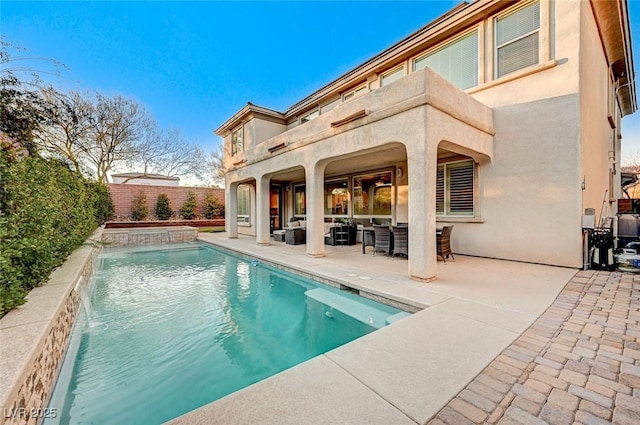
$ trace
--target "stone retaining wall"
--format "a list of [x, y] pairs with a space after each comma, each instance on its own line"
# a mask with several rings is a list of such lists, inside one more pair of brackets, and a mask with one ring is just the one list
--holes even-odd
[[174, 227], [156, 227], [125, 229], [105, 229], [102, 236], [102, 242], [114, 246], [137, 245], [150, 245], [171, 243], [192, 242], [196, 240], [198, 235], [198, 229], [193, 227], [183, 226], [178, 226]]
[[0, 320], [0, 338], [2, 345], [0, 352], [0, 403], [2, 410], [0, 417], [0, 423], [16, 425], [40, 423], [45, 416], [56, 417], [60, 412], [61, 406], [47, 406], [65, 354], [68, 346], [71, 330], [76, 318], [81, 301], [74, 289], [79, 283], [88, 281], [93, 271], [93, 261], [100, 250], [100, 245], [95, 242], [101, 237], [101, 229], [94, 234], [90, 240], [71, 254], [62, 266], [56, 269], [45, 284], [32, 290], [27, 297], [27, 303], [11, 311]]

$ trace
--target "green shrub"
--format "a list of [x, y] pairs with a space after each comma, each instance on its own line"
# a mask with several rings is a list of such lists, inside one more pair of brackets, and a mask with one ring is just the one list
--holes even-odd
[[224, 204], [216, 197], [210, 192], [205, 195], [204, 204], [204, 214], [207, 219], [212, 219], [216, 217], [224, 216], [225, 213], [224, 208]]
[[132, 203], [132, 207], [131, 212], [133, 220], [138, 221], [145, 220], [148, 215], [148, 209], [146, 196], [143, 191], [139, 191], [134, 197]]
[[187, 198], [180, 209], [180, 213], [183, 218], [189, 220], [194, 219], [196, 215], [197, 204], [196, 197], [195, 193], [191, 191], [188, 191]]
[[164, 194], [159, 194], [156, 203], [155, 214], [159, 220], [166, 220], [170, 219], [174, 212], [170, 207], [170, 203], [169, 199], [167, 195], [163, 193]]
[[67, 255], [84, 242], [97, 226], [95, 205], [96, 193], [92, 185], [87, 184], [86, 180], [58, 160], [44, 159], [36, 155], [19, 158], [12, 156], [9, 150], [0, 149], [0, 317], [11, 309], [24, 303], [24, 298], [29, 291], [46, 280], [53, 269], [63, 263]]
[[101, 224], [112, 219], [115, 214], [115, 208], [109, 189], [105, 184], [97, 182], [87, 182], [87, 185], [90, 191], [94, 192], [94, 204], [96, 223]]

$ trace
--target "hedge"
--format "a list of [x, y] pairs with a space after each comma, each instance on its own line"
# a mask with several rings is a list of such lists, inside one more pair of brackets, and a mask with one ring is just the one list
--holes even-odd
[[44, 282], [55, 267], [59, 266], [72, 251], [83, 243], [99, 224], [113, 216], [113, 205], [107, 188], [100, 184], [88, 181], [72, 171], [62, 162], [37, 156], [13, 157], [7, 149], [0, 150], [0, 318], [11, 309], [25, 303], [24, 298], [30, 290]]

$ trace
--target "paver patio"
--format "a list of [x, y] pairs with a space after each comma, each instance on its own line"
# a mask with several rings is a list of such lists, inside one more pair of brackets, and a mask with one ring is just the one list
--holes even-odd
[[640, 276], [616, 272], [579, 271], [564, 288], [550, 307], [512, 344], [506, 349], [468, 385], [441, 410], [429, 424], [542, 424], [640, 424]]

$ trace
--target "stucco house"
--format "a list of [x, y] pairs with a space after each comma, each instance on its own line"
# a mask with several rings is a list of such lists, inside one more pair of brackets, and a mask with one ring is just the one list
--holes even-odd
[[452, 246], [455, 253], [572, 267], [583, 265], [581, 217], [586, 207], [600, 211], [603, 203], [613, 212], [620, 193], [620, 118], [637, 110], [627, 0], [533, 0], [512, 1], [478, 0], [461, 5], [281, 112], [249, 103], [214, 131], [225, 140], [227, 236], [254, 235], [258, 244], [271, 244], [270, 233], [292, 217], [306, 218], [307, 229], [306, 252], [312, 256], [324, 256], [324, 220], [349, 217], [360, 222], [409, 222], [408, 274], [426, 281], [437, 277], [436, 228], [453, 222]]

